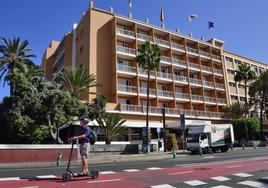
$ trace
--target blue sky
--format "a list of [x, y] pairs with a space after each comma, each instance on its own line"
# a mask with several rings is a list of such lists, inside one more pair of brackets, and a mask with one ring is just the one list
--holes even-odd
[[[267, 51], [268, 37], [268, 21], [267, 23], [268, 13], [267, 9], [268, 5], [268, 0], [260, 0], [256, 1], [252, 0], [132, 0], [133, 8], [133, 18], [140, 20], [144, 20], [149, 17], [149, 22], [155, 25], [160, 25], [160, 7], [162, 2], [164, 10], [165, 20], [165, 26], [167, 29], [174, 30], [179, 26], [181, 33], [185, 34], [189, 33], [188, 15], [192, 14], [196, 14], [200, 17], [193, 21], [191, 28], [194, 37], [199, 39], [202, 35], [207, 39], [214, 37], [225, 41], [225, 49], [263, 62], [268, 64], [268, 55]], [[38, 64], [40, 64], [43, 52], [52, 39], [61, 40], [65, 33], [71, 30], [73, 23], [78, 22], [82, 16], [83, 11], [87, 9], [89, 5], [89, 0], [0, 0], [0, 37], [12, 38], [14, 36], [18, 36], [25, 40], [26, 39], [30, 42], [30, 46], [37, 57], [34, 61]], [[115, 12], [122, 15], [126, 15], [129, 13], [128, 0], [95, 0], [95, 6], [107, 10], [112, 6]], [[9, 95], [9, 88], [0, 82], [0, 101], [4, 96]], [[208, 31], [207, 21], [213, 21], [216, 27]]]

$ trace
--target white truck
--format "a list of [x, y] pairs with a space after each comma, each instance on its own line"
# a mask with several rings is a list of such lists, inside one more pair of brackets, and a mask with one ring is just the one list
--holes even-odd
[[201, 125], [193, 125], [189, 126], [187, 138], [186, 136], [187, 148], [187, 150], [192, 152], [193, 153], [200, 152], [201, 149], [203, 153], [207, 153], [210, 151], [214, 152], [219, 151], [224, 152], [228, 151], [229, 147], [234, 143], [234, 135], [233, 128], [232, 124], [205, 124]]

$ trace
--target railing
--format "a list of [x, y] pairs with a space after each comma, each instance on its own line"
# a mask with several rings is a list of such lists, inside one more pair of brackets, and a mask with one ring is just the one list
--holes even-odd
[[218, 98], [217, 99], [217, 103], [224, 104], [226, 104], [226, 99]]
[[192, 93], [191, 98], [192, 100], [201, 101], [203, 101], [203, 96], [197, 95], [193, 95]]
[[192, 78], [189, 79], [190, 83], [200, 85], [202, 85], [202, 81], [198, 79]]
[[160, 78], [168, 79], [172, 79], [172, 75], [167, 73], [159, 72], [157, 72], [157, 76]]
[[174, 64], [176, 65], [187, 66], [186, 61], [181, 60], [176, 58], [172, 58], [173, 65]]
[[122, 111], [137, 112], [142, 112], [142, 106], [135, 105], [125, 104], [120, 104], [120, 110]]
[[198, 50], [193, 48], [187, 47], [186, 50], [187, 48], [187, 52], [193, 53], [199, 55], [199, 54]]
[[119, 45], [117, 45], [117, 51], [130, 54], [135, 55], [136, 55], [136, 50], [131, 48], [126, 47]]
[[[161, 114], [161, 109], [162, 108], [158, 107], [149, 106], [148, 113], [155, 114]], [[143, 106], [143, 111], [145, 114], [146, 110], [146, 106]]]
[[155, 38], [154, 41], [155, 43], [160, 45], [169, 46], [169, 42], [168, 41], [157, 38]]
[[118, 91], [124, 92], [137, 93], [137, 87], [133, 86], [126, 85], [122, 84], [118, 84]]
[[205, 66], [201, 66], [201, 70], [205, 71], [210, 72], [212, 73], [213, 71], [214, 70], [210, 67]]
[[216, 101], [215, 97], [211, 97], [205, 96], [204, 98], [206, 102], [215, 103], [216, 103]]
[[189, 68], [200, 69], [200, 65], [195, 63], [193, 63], [188, 61], [188, 64]]
[[[141, 68], [139, 68], [139, 74], [147, 76], [148, 74], [148, 70], [145, 70]], [[155, 77], [155, 72], [154, 71], [150, 71], [150, 75], [151, 77]]]
[[225, 89], [224, 84], [219, 83], [215, 83], [215, 87], [221, 89]]
[[[145, 87], [140, 87], [140, 94], [147, 94], [147, 88]], [[149, 95], [156, 95], [156, 90], [154, 89], [149, 89]]]
[[171, 58], [166, 56], [162, 56], [161, 55], [160, 60], [166, 62], [171, 63]]
[[214, 87], [214, 83], [209, 81], [203, 81], [203, 85], [206, 86], [210, 87]]
[[210, 54], [206, 52], [200, 50], [199, 52], [201, 56], [205, 56], [206, 57], [211, 58]]
[[173, 92], [169, 91], [162, 90], [158, 90], [157, 92], [159, 96], [166, 97], [173, 97]]
[[187, 77], [175, 75], [173, 75], [173, 78], [175, 81], [188, 82], [187, 79]]
[[217, 55], [212, 54], [211, 56], [213, 57], [211, 58], [219, 61], [221, 61], [221, 57]]
[[174, 43], [175, 42], [171, 42], [171, 47], [177, 49], [185, 51], [185, 47], [183, 45]]
[[129, 66], [125, 65], [117, 64], [117, 70], [119, 71], [131, 73], [136, 73], [136, 68]]
[[141, 33], [137, 33], [137, 38], [142, 40], [147, 41], [153, 42], [153, 38], [152, 37]]
[[214, 68], [214, 73], [217, 74], [223, 75], [223, 71], [219, 69]]
[[117, 27], [117, 34], [124, 35], [130, 37], [134, 37], [135, 39], [135, 32], [128, 30], [123, 28]]
[[175, 96], [176, 98], [185, 99], [189, 99], [189, 94], [187, 94], [179, 92], [175, 92]]

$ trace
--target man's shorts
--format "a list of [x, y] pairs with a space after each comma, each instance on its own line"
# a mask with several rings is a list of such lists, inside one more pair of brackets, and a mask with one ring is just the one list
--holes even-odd
[[88, 158], [90, 147], [90, 143], [81, 143], [80, 146], [79, 150], [80, 148], [80, 154], [81, 158]]

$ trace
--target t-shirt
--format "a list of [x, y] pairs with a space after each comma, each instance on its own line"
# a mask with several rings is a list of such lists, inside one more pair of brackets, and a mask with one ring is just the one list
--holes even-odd
[[84, 138], [82, 138], [78, 140], [78, 142], [79, 144], [84, 143], [90, 143], [90, 139], [89, 139], [88, 135], [90, 135], [90, 128], [88, 127], [84, 127], [83, 129], [83, 126], [80, 130], [78, 135], [83, 135], [84, 134], [87, 136]]

